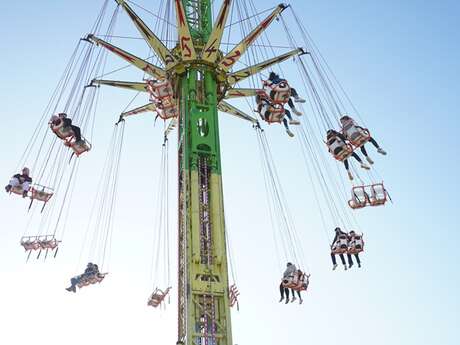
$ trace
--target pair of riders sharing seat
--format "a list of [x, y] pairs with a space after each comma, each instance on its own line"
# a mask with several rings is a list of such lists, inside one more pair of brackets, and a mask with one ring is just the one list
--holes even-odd
[[[289, 86], [287, 80], [281, 78], [276, 73], [271, 72], [267, 81], [262, 81], [265, 87], [264, 91], [257, 94], [256, 99], [257, 108], [255, 110], [260, 115], [263, 120], [269, 123], [283, 123], [287, 133], [291, 138], [295, 135], [290, 131], [286, 117], [289, 119], [289, 124], [294, 125], [301, 124], [298, 120], [293, 119], [290, 111], [284, 107], [286, 103], [290, 106], [292, 112], [298, 116], [303, 114], [295, 108], [294, 102], [303, 103], [305, 100], [299, 97], [297, 91]], [[295, 99], [292, 101], [291, 95]]]
[[81, 129], [77, 126], [72, 123], [72, 119], [70, 119], [66, 113], [58, 113], [57, 115], [53, 115], [50, 119], [49, 124], [51, 129], [59, 138], [63, 140], [65, 145], [71, 148], [77, 156], [81, 155], [81, 154], [90, 150], [92, 145], [84, 139], [81, 134]]
[[74, 136], [76, 144], [82, 144], [83, 142], [81, 134], [81, 129], [73, 124], [71, 119], [64, 113], [58, 113], [57, 115], [53, 115], [50, 120], [50, 126], [56, 134], [56, 135], [62, 139], [64, 139], [70, 135]]
[[174, 96], [174, 89], [171, 83], [168, 79], [152, 79], [147, 81], [147, 90], [150, 95], [150, 101], [155, 105], [155, 109], [158, 114], [157, 116], [164, 120], [170, 119], [178, 116], [178, 109], [176, 100]]
[[340, 122], [342, 127], [341, 132], [331, 129], [327, 131], [326, 144], [328, 147], [330, 153], [338, 160], [343, 162], [348, 174], [349, 179], [353, 181], [353, 174], [350, 172], [348, 158], [351, 156], [357, 160], [362, 168], [368, 170], [371, 168], [366, 165], [354, 150], [359, 147], [369, 164], [373, 164], [375, 162], [369, 157], [364, 144], [370, 141], [380, 154], [385, 155], [387, 154], [379, 145], [376, 141], [370, 134], [368, 130], [356, 124], [356, 123], [350, 116], [345, 115], [340, 118]]
[[[336, 255], [338, 254], [340, 258], [345, 270], [352, 267], [354, 263], [353, 262], [352, 255], [354, 255], [359, 268], [361, 266], [361, 262], [359, 257], [359, 253], [363, 251], [364, 245], [363, 236], [355, 233], [355, 231], [351, 231], [348, 233], [342, 231], [338, 226], [335, 230], [335, 236], [331, 246], [331, 257], [333, 265], [333, 270], [337, 269]], [[345, 261], [344, 254], [347, 254], [348, 264], [348, 268]]]
[[30, 175], [30, 170], [26, 167], [24, 167], [21, 172], [21, 173], [16, 174], [10, 179], [9, 183], [5, 187], [6, 192], [9, 193], [14, 192], [12, 193], [20, 194], [24, 197], [23, 198], [27, 197], [32, 182], [32, 178], [28, 175]]
[[286, 269], [283, 274], [283, 277], [279, 287], [281, 297], [279, 303], [285, 300], [285, 304], [288, 304], [290, 300], [289, 297], [289, 289], [292, 293], [292, 297], [291, 302], [294, 302], [296, 300], [295, 293], [296, 291], [299, 299], [299, 304], [303, 304], [303, 300], [301, 296], [301, 291], [306, 291], [308, 287], [309, 283], [309, 277], [311, 276], [306, 274], [299, 269], [297, 269], [295, 265], [288, 261]]
[[65, 289], [70, 292], [76, 292], [76, 287], [82, 288], [84, 286], [92, 284], [99, 283], [104, 279], [106, 273], [100, 273], [99, 270], [98, 265], [90, 262], [87, 266], [83, 274], [71, 278], [71, 286]]

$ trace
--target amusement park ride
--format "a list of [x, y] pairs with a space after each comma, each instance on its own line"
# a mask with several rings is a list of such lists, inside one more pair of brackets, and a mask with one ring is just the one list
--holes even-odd
[[[218, 115], [219, 111], [249, 122], [257, 132], [266, 162], [266, 177], [275, 190], [272, 207], [285, 212], [280, 195], [265, 137], [258, 119], [231, 104], [229, 100], [249, 98], [257, 103], [255, 107], [262, 120], [268, 123], [283, 123], [289, 136], [294, 136], [288, 125], [298, 125], [299, 121], [291, 117], [286, 105], [298, 116], [302, 115], [291, 100], [300, 104], [304, 102], [286, 80], [271, 72], [268, 80], [259, 81], [264, 72], [271, 71], [284, 61], [294, 59], [304, 79], [309, 101], [318, 112], [323, 135], [334, 126], [333, 121], [344, 115], [343, 109], [335, 100], [338, 94], [330, 86], [331, 80], [324, 76], [327, 69], [322, 66], [313, 46], [297, 47], [287, 30], [291, 50], [237, 69], [238, 61], [253, 48], [274, 21], [280, 21], [286, 27], [282, 14], [289, 6], [281, 3], [263, 16], [259, 24], [247, 30], [240, 41], [226, 51], [222, 43], [231, 10], [237, 1], [224, 0], [213, 23], [213, 2], [209, 0], [174, 0], [177, 34], [174, 46], [169, 46], [137, 14], [131, 1], [115, 0], [117, 7], [125, 12], [157, 59], [143, 59], [109, 42], [114, 22], [110, 22], [107, 35], [98, 35], [102, 20], [98, 20], [93, 31], [78, 43], [87, 45], [79, 56], [76, 52], [57, 90], [67, 88], [73, 75], [75, 81], [64, 107], [56, 109], [63, 95], [56, 92], [44, 115], [49, 121], [46, 135], [54, 133], [52, 144], [46, 154], [41, 151], [36, 155], [47, 158], [41, 166], [36, 158], [32, 170], [40, 182], [53, 188], [32, 184], [28, 171], [15, 175], [7, 187], [7, 192], [19, 194], [33, 201], [43, 202], [44, 223], [52, 224], [56, 218], [54, 234], [23, 236], [21, 244], [29, 255], [33, 251], [57, 252], [60, 241], [56, 238], [62, 217], [69, 209], [67, 197], [71, 192], [78, 163], [92, 148], [89, 139], [83, 137], [75, 123], [81, 124], [84, 132], [88, 133], [97, 92], [102, 85], [132, 90], [148, 95], [148, 103], [122, 113], [117, 124], [106, 169], [107, 185], [103, 189], [96, 224], [106, 232], [95, 234], [96, 239], [110, 237], [125, 119], [149, 111], [166, 122], [165, 145], [170, 131], [178, 129], [178, 279], [177, 284], [178, 306], [178, 344], [233, 345], [230, 308], [237, 303], [238, 289], [229, 282], [227, 243], [224, 213]], [[373, 164], [363, 146], [369, 142], [374, 143], [379, 153], [386, 154], [371, 137], [369, 131], [350, 120], [332, 137], [328, 131], [327, 145], [334, 158], [344, 163], [352, 180], [348, 159], [360, 148], [369, 163]], [[110, 52], [146, 74], [142, 82], [100, 79], [103, 52]], [[374, 183], [372, 177], [370, 183], [353, 186], [349, 206], [354, 209], [385, 204], [389, 196], [382, 183]], [[337, 255], [349, 252], [355, 255], [363, 250], [362, 236], [358, 236], [360, 243], [351, 245], [342, 235], [333, 249]], [[299, 270], [299, 279], [289, 276], [283, 287], [299, 291], [306, 290], [309, 276]], [[323, 143], [312, 143], [313, 137], [299, 125], [298, 136], [307, 150], [327, 151]], [[148, 306], [159, 307], [173, 288], [167, 285], [155, 289], [148, 301]], [[97, 269], [82, 275], [75, 281], [78, 287], [101, 282], [104, 277]], [[36, 137], [29, 146], [20, 164], [27, 165]], [[60, 209], [57, 201], [51, 206], [44, 208], [60, 192], [64, 194]], [[312, 60], [313, 69], [309, 71], [304, 61], [305, 56]], [[254, 81], [252, 87], [240, 87], [240, 83]], [[323, 183], [320, 188], [326, 192], [333, 187]], [[311, 77], [313, 70], [319, 76], [316, 81]], [[108, 10], [106, 1], [100, 17]], [[331, 213], [345, 213], [343, 207]], [[287, 224], [292, 238], [297, 236]], [[76, 97], [78, 88], [84, 91]], [[361, 161], [362, 168], [370, 168]], [[318, 171], [327, 168], [318, 165]]]

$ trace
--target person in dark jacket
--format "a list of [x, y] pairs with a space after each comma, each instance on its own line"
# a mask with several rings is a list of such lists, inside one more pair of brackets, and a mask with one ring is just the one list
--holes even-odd
[[[346, 148], [347, 144], [347, 140], [344, 135], [334, 130], [331, 129], [327, 131], [326, 143], [328, 147], [330, 152], [335, 156], [339, 155]], [[350, 155], [358, 161], [363, 169], [370, 169], [354, 151]], [[348, 159], [344, 159], [343, 162], [348, 174], [349, 179], [353, 181], [353, 176], [349, 169], [349, 164]]]
[[83, 274], [71, 278], [71, 286], [65, 289], [67, 290], [67, 291], [76, 293], [76, 286], [83, 280], [94, 276], [98, 274], [99, 270], [97, 265], [90, 262], [91, 263], [88, 263], [86, 268]]
[[[286, 79], [280, 78], [280, 76], [274, 72], [272, 72], [274, 71], [270, 72], [269, 77], [266, 83], [269, 87], [273, 87], [280, 83], [285, 82], [287, 83]], [[292, 97], [294, 98], [295, 102], [302, 103], [306, 102], [305, 101], [305, 100], [299, 97], [298, 93], [295, 88], [290, 87], [290, 92]], [[289, 98], [288, 104], [292, 110], [297, 116], [301, 116], [303, 114], [298, 110], [297, 110], [292, 99], [293, 98]], [[274, 99], [276, 90], [272, 90], [270, 93], [270, 98]]]
[[73, 124], [71, 119], [67, 117], [67, 113], [60, 113], [56, 116], [58, 117], [54, 116], [52, 118], [52, 123], [55, 125], [59, 125], [60, 120], [61, 121], [63, 122], [63, 128], [65, 129], [69, 129], [73, 132], [75, 139], [75, 144], [79, 144], [83, 142], [81, 135], [81, 131], [79, 127]]
[[[339, 240], [339, 236], [344, 235], [348, 238], [348, 234], [347, 233], [342, 231], [340, 227], [336, 227], [335, 230], [335, 236], [333, 240], [331, 245], [331, 249], [333, 249], [336, 245], [337, 241]], [[333, 269], [334, 271], [337, 267], [336, 257], [334, 252], [331, 252], [331, 257], [333, 265]], [[344, 265], [344, 269], [347, 270], [347, 267], [343, 253], [342, 252], [339, 256], [343, 265]]]
[[23, 193], [23, 197], [26, 197], [30, 188], [30, 186], [32, 182], [32, 178], [29, 176], [30, 172], [28, 168], [24, 167], [22, 170], [21, 174], [17, 174], [12, 177], [7, 186], [5, 186], [6, 193], [10, 193], [13, 188], [16, 187], [21, 186]]
[[[355, 236], [356, 238], [356, 234], [354, 230], [350, 231], [348, 235], [349, 241], [350, 244], [355, 241], [356, 241]], [[354, 263], [353, 262], [352, 255], [349, 253], [347, 253], [347, 257], [349, 266], [350, 269], [352, 267]], [[357, 252], [353, 254], [357, 263], [359, 268], [361, 267], [361, 261], [359, 257], [359, 252], [358, 254]]]

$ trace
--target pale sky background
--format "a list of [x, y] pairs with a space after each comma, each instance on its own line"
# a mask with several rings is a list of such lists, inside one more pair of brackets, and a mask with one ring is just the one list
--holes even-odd
[[[366, 237], [366, 252], [362, 255], [363, 267], [346, 272], [331, 269], [327, 238], [320, 219], [297, 140], [288, 138], [276, 124], [266, 128], [282, 183], [312, 273], [311, 286], [302, 304], [278, 305], [278, 280], [286, 263], [278, 261], [265, 202], [265, 193], [255, 134], [249, 124], [221, 114], [220, 123], [226, 217], [241, 295], [239, 312], [232, 311], [233, 332], [235, 344], [393, 344], [457, 344], [460, 319], [458, 252], [454, 236], [458, 229], [459, 159], [457, 154], [459, 122], [458, 106], [460, 61], [459, 3], [455, 1], [295, 1], [291, 3], [374, 134], [389, 154], [385, 157], [375, 154], [376, 167], [391, 192], [394, 204], [354, 213]], [[27, 261], [19, 242], [28, 221], [27, 201], [4, 193], [0, 198], [1, 232], [0, 343], [13, 345], [31, 343], [52, 345], [89, 343], [174, 344], [176, 340], [176, 285], [170, 304], [162, 311], [146, 307], [146, 300], [156, 282], [151, 277], [153, 228], [162, 139], [161, 125], [153, 126], [153, 116], [147, 116], [127, 120], [119, 186], [119, 200], [111, 251], [110, 274], [102, 284], [82, 289], [75, 295], [65, 291], [69, 278], [84, 269], [85, 259], [79, 259], [89, 215], [114, 122], [134, 94], [128, 91], [103, 88], [101, 95], [92, 152], [82, 155], [73, 204], [61, 249], [56, 259]], [[0, 29], [3, 42], [1, 58], [2, 152], [0, 175], [6, 185], [16, 166], [78, 39], [89, 31], [103, 1], [48, 1], [1, 2]], [[136, 34], [125, 13], [121, 13], [117, 34]], [[175, 193], [172, 187], [172, 233], [176, 232]], [[295, 68], [285, 64], [286, 76], [298, 83]], [[271, 7], [276, 3], [255, 0], [258, 11]], [[138, 45], [136, 53], [144, 57], [148, 54], [147, 46]], [[155, 11], [157, 1], [142, 1], [143, 6]], [[114, 66], [125, 66], [117, 57], [109, 56]], [[175, 157], [173, 143], [170, 154], [172, 171]], [[282, 26], [275, 22], [272, 30], [282, 33]], [[117, 41], [120, 46], [128, 47], [133, 42]], [[153, 17], [140, 12], [148, 23]], [[133, 81], [143, 77], [134, 71]], [[279, 42], [282, 35], [272, 37]]]

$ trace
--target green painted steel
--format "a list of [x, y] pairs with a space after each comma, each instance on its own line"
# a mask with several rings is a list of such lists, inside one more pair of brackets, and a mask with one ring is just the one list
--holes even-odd
[[[178, 343], [190, 345], [204, 344], [217, 345], [232, 345], [231, 323], [228, 290], [228, 274], [221, 169], [217, 100], [217, 81], [216, 71], [208, 65], [192, 62], [178, 81], [180, 114], [179, 119], [179, 141], [178, 145], [179, 159], [179, 267], [178, 309], [179, 315]], [[184, 6], [193, 40], [198, 53], [206, 42], [212, 31], [211, 0], [181, 0]]]

